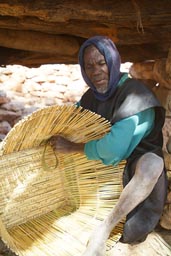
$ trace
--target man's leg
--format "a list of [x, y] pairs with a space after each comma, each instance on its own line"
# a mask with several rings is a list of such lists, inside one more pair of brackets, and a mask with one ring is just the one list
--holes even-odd
[[83, 256], [103, 256], [105, 253], [105, 243], [114, 227], [130, 212], [138, 205], [142, 202], [149, 196], [158, 180], [164, 168], [164, 164], [162, 158], [153, 153], [146, 153], [138, 160], [134, 176], [132, 178], [128, 184], [124, 188], [116, 205], [112, 210], [105, 220], [97, 227], [90, 238], [87, 248]]
[[167, 172], [163, 171], [149, 196], [132, 211], [127, 215], [126, 222], [125, 222], [122, 236], [120, 240], [121, 242], [126, 243], [133, 244], [138, 243], [144, 241], [149, 233], [154, 230], [157, 225], [158, 224], [164, 208], [165, 200], [166, 202], [167, 186], [167, 182], [166, 173]]

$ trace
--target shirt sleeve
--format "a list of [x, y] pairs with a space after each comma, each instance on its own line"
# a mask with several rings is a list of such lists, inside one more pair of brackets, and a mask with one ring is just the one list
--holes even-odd
[[85, 144], [84, 152], [89, 160], [100, 160], [106, 165], [116, 165], [122, 160], [126, 159], [132, 152], [138, 144], [142, 139], [144, 137], [149, 134], [154, 125], [155, 113], [153, 107], [130, 117], [117, 122], [112, 126], [110, 132], [102, 138], [98, 140], [93, 140]]

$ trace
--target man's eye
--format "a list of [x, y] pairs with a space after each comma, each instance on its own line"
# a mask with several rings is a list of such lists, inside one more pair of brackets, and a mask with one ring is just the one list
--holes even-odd
[[105, 65], [107, 63], [103, 62], [98, 63], [101, 65]]

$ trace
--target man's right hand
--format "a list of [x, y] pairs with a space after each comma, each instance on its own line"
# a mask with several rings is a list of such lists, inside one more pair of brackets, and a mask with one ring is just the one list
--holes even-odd
[[72, 142], [61, 136], [57, 135], [52, 137], [51, 137], [49, 141], [50, 145], [52, 146], [53, 150], [58, 152], [61, 153], [67, 154], [72, 153], [84, 153], [84, 143], [76, 143]]

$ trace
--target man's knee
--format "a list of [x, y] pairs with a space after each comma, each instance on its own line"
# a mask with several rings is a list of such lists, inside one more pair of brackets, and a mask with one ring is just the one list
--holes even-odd
[[146, 153], [141, 157], [137, 163], [136, 172], [136, 174], [140, 176], [142, 179], [146, 179], [155, 180], [157, 181], [162, 172], [164, 167], [164, 163], [163, 158], [151, 152], [147, 152], [149, 153]]

